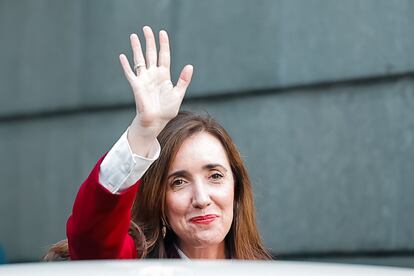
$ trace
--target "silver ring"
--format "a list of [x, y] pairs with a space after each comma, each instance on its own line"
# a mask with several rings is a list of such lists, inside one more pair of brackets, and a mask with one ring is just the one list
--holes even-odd
[[137, 75], [138, 72], [138, 68], [139, 69], [142, 67], [146, 67], [145, 63], [140, 63], [136, 65], [134, 65], [134, 71]]

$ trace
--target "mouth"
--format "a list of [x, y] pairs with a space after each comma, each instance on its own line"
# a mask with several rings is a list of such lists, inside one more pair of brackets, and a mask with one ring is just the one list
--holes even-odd
[[211, 223], [212, 222], [217, 218], [219, 217], [218, 215], [210, 214], [203, 216], [197, 216], [190, 219], [191, 222], [197, 224], [202, 224], [206, 225]]

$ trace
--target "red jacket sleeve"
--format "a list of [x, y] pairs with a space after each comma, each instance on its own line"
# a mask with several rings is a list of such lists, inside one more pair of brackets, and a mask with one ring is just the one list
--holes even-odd
[[99, 183], [99, 169], [103, 156], [97, 163], [88, 177], [81, 186], [76, 198], [71, 215], [68, 220], [66, 226], [70, 257], [72, 260], [87, 259], [128, 259], [137, 258], [137, 254], [134, 241], [128, 233], [130, 223], [132, 207], [140, 181], [120, 194], [113, 194]]

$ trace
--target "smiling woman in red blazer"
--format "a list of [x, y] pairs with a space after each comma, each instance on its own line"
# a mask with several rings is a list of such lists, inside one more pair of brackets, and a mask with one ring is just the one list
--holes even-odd
[[124, 54], [120, 55], [120, 62], [134, 95], [136, 106], [136, 115], [130, 126], [107, 154], [99, 160], [89, 176], [81, 186], [75, 201], [72, 213], [67, 222], [67, 239], [52, 246], [45, 257], [46, 261], [61, 258], [74, 260], [85, 259], [177, 258], [203, 259], [270, 259], [269, 255], [262, 244], [256, 225], [252, 192], [248, 174], [236, 147], [223, 127], [210, 117], [204, 117], [185, 112], [178, 112], [193, 73], [191, 64], [184, 67], [175, 86], [170, 80], [170, 53], [168, 36], [165, 31], [159, 31], [159, 50], [158, 55], [153, 31], [147, 25], [143, 30], [146, 42], [146, 53], [145, 58], [137, 34], [130, 36], [133, 53], [133, 69]]

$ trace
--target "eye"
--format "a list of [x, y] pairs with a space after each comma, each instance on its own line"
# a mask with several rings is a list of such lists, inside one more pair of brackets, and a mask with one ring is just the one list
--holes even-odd
[[185, 183], [184, 179], [176, 179], [172, 181], [171, 186], [173, 188], [178, 188], [184, 185]]
[[224, 176], [220, 173], [217, 172], [213, 173], [210, 177], [214, 180], [212, 181], [217, 181], [222, 179], [223, 177]]

